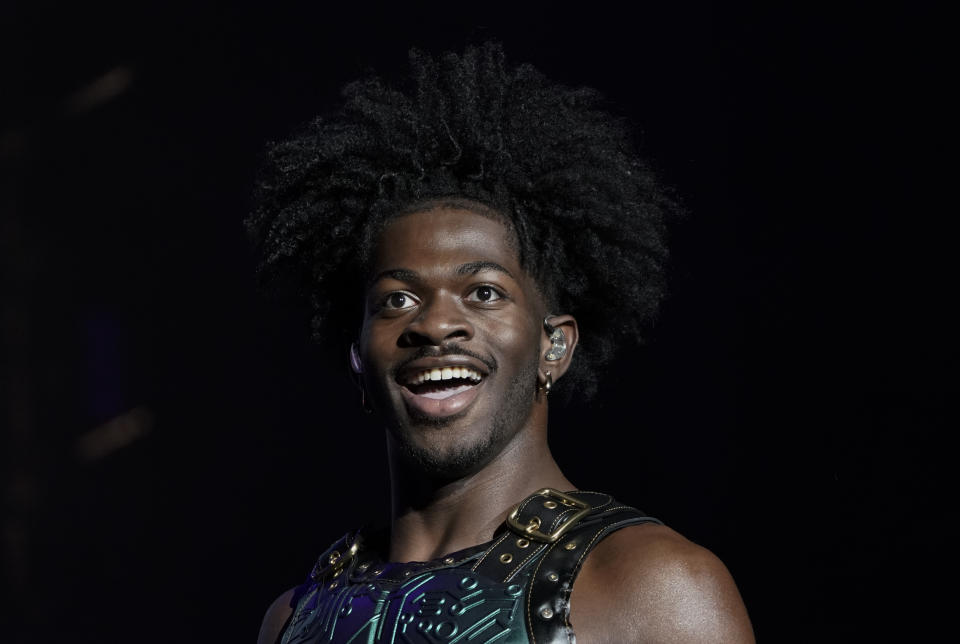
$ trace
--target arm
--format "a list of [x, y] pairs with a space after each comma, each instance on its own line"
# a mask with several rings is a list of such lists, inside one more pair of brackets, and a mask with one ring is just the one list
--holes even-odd
[[289, 618], [292, 613], [292, 609], [290, 603], [294, 593], [294, 589], [290, 589], [275, 600], [268, 609], [263, 619], [258, 638], [257, 644], [277, 644]]
[[664, 526], [642, 525], [621, 529], [603, 540], [587, 558], [574, 586], [571, 597], [571, 622], [579, 640], [585, 642], [613, 642], [754, 643], [754, 638], [747, 612], [731, 575], [716, 556]]

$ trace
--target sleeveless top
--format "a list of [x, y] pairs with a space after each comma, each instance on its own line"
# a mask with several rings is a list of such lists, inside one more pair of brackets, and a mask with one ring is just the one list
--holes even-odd
[[611, 496], [596, 492], [574, 491], [566, 494], [546, 487], [513, 507], [504, 526], [491, 542], [462, 550], [429, 562], [383, 563], [371, 548], [366, 548], [360, 531], [346, 534], [321, 555], [308, 580], [296, 589], [291, 605], [294, 609], [282, 636], [281, 644], [415, 643], [484, 644], [570, 644], [576, 641], [569, 620], [569, 599], [573, 584], [587, 554], [607, 535], [625, 526], [660, 522], [634, 508], [617, 503]]

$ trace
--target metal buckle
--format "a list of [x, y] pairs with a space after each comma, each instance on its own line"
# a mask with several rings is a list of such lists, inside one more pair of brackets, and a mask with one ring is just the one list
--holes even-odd
[[[312, 579], [317, 580], [322, 579], [332, 574], [333, 577], [337, 577], [355, 556], [359, 550], [360, 542], [359, 537], [355, 536], [348, 544], [347, 538], [342, 538], [327, 551], [320, 558], [317, 562], [311, 575]], [[342, 554], [338, 548], [345, 550]]]
[[514, 506], [506, 519], [508, 526], [520, 534], [537, 541], [547, 543], [553, 543], [560, 539], [569, 529], [590, 512], [591, 506], [584, 502], [569, 495], [552, 488], [544, 488], [535, 493], [535, 496], [544, 496], [558, 501], [568, 508], [578, 508], [577, 512], [568, 517], [563, 523], [550, 533], [545, 533], [539, 530], [541, 526], [541, 519], [536, 515], [525, 525], [518, 520], [522, 501]]

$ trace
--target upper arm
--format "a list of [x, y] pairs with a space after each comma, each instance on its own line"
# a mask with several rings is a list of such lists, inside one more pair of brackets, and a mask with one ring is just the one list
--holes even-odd
[[581, 641], [656, 642], [717, 642], [750, 643], [754, 640], [747, 612], [731, 575], [721, 561], [709, 551], [692, 543], [667, 527], [644, 525], [619, 530], [603, 540], [587, 558], [574, 586], [571, 598], [571, 621], [575, 632]]
[[267, 610], [262, 622], [257, 642], [259, 644], [276, 644], [279, 640], [281, 634], [292, 612], [292, 608], [290, 604], [295, 589], [290, 589], [278, 597], [270, 606]]

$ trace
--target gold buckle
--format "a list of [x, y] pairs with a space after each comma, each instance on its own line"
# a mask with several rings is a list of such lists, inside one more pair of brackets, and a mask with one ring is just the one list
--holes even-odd
[[541, 521], [539, 517], [535, 515], [526, 526], [520, 522], [518, 518], [522, 501], [513, 507], [506, 520], [509, 526], [515, 531], [533, 540], [548, 543], [553, 543], [560, 539], [563, 535], [581, 519], [589, 513], [591, 506], [584, 502], [569, 495], [552, 488], [544, 488], [534, 494], [559, 501], [568, 508], [578, 508], [577, 512], [567, 518], [563, 523], [550, 533], [540, 532]]
[[[314, 579], [321, 579], [332, 573], [333, 577], [339, 576], [351, 559], [353, 559], [359, 550], [360, 540], [355, 536], [348, 546], [346, 540], [342, 539], [332, 546], [330, 550], [322, 555], [318, 561], [311, 577]], [[338, 546], [345, 547], [342, 554], [337, 548]]]

